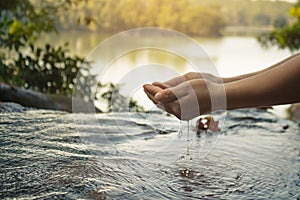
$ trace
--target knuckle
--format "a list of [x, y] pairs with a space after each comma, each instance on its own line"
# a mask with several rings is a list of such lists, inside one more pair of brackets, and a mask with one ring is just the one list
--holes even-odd
[[191, 77], [192, 77], [194, 73], [193, 72], [189, 72], [183, 75], [183, 77], [187, 80], [191, 79]]

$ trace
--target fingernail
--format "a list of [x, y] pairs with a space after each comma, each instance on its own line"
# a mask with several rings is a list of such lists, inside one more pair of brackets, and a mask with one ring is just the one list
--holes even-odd
[[162, 93], [158, 92], [159, 93], [155, 94], [154, 98], [158, 100], [160, 100], [162, 97], [163, 96]]

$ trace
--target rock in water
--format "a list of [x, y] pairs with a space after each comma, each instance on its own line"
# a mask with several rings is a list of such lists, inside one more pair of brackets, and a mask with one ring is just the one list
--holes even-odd
[[0, 112], [22, 112], [26, 110], [27, 109], [19, 104], [10, 102], [0, 102]]

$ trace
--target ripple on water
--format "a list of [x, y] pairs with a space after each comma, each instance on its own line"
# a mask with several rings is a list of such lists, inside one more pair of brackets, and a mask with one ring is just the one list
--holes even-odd
[[[160, 119], [163, 115], [157, 114], [151, 121], [147, 120], [147, 114], [132, 115], [130, 120], [125, 113], [116, 118], [109, 115], [68, 114], [63, 112], [36, 110], [25, 110], [21, 112], [0, 112], [0, 180], [0, 198], [53, 199], [76, 199], [80, 198], [89, 199], [142, 199], [197, 199], [201, 198], [212, 199], [294, 199], [299, 198], [300, 184], [300, 168], [299, 147], [300, 137], [297, 124], [290, 121], [278, 118], [267, 112], [254, 109], [228, 112], [222, 133], [218, 138], [217, 143], [206, 157], [199, 154], [199, 148], [205, 148], [200, 141], [192, 143], [188, 156], [185, 154], [187, 144], [183, 138], [178, 138], [177, 134], [179, 122], [171, 117]], [[214, 142], [205, 144], [209, 148]]]

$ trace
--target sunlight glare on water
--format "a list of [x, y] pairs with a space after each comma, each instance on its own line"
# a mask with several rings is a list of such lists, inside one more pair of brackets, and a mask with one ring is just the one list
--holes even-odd
[[[136, 124], [121, 115], [116, 119], [107, 114], [97, 114], [98, 123], [95, 123], [91, 114], [70, 114], [56, 111], [28, 110], [17, 112], [0, 112], [1, 174], [0, 195], [1, 199], [13, 199], [17, 198], [34, 199], [39, 198], [54, 199], [97, 199], [114, 198], [137, 199], [145, 198], [192, 199], [206, 198], [215, 199], [268, 199], [272, 198], [287, 199], [294, 199], [299, 198], [300, 181], [300, 150], [299, 146], [300, 138], [298, 125], [291, 121], [278, 118], [272, 114], [264, 111], [254, 109], [233, 111], [228, 113], [226, 122], [219, 140], [207, 157], [199, 158], [198, 146], [201, 140], [196, 141], [191, 147], [189, 153], [191, 159], [180, 159], [181, 154], [187, 150], [186, 134], [178, 139], [179, 121], [171, 116], [166, 118], [160, 114], [152, 114], [156, 121], [143, 120], [148, 114], [146, 113], [131, 117], [136, 119]], [[73, 121], [77, 118], [84, 118], [85, 122], [75, 129]], [[115, 127], [116, 120], [125, 128], [121, 131]], [[164, 127], [159, 119], [165, 119]], [[195, 135], [191, 128], [190, 137]]]

